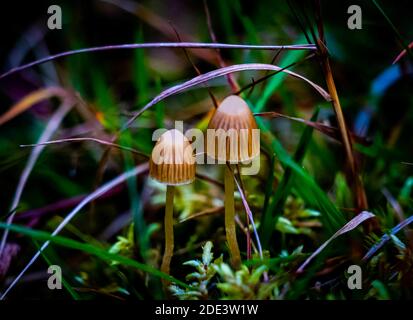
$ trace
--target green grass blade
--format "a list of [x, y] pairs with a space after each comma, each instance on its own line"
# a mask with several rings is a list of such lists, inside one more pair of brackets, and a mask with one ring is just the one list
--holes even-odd
[[[141, 204], [141, 198], [138, 192], [138, 186], [137, 182], [136, 177], [130, 177], [127, 181], [127, 187], [129, 196], [130, 204], [130, 210], [131, 212], [134, 230], [134, 240], [138, 242], [139, 246], [139, 250], [142, 258], [146, 261], [147, 255], [149, 248], [149, 243], [147, 235], [147, 226], [144, 219], [143, 214], [143, 210]], [[125, 164], [125, 170], [127, 171], [131, 170], [134, 166], [134, 161], [133, 157], [130, 152], [123, 151], [123, 155]], [[130, 135], [130, 131], [126, 131], [121, 138], [122, 144], [127, 143], [128, 146], [132, 140], [132, 136]]]
[[115, 261], [127, 266], [140, 270], [155, 276], [177, 284], [188, 289], [193, 289], [185, 283], [152, 267], [148, 265], [140, 263], [132, 259], [119, 255], [111, 253], [105, 250], [92, 245], [83, 243], [61, 236], [53, 236], [47, 232], [35, 230], [17, 225], [10, 225], [0, 222], [0, 229], [7, 229], [13, 232], [19, 233], [40, 241], [49, 241], [54, 244], [88, 253], [104, 260]]
[[[345, 223], [344, 218], [322, 189], [318, 185], [314, 180], [287, 152], [281, 144], [272, 134], [263, 121], [263, 119], [257, 118], [257, 123], [261, 130], [263, 144], [269, 149], [276, 154], [278, 159], [285, 168], [291, 170], [293, 179], [291, 179], [291, 186], [308, 205], [318, 210], [322, 213], [323, 222], [327, 229], [327, 234], [331, 235]], [[262, 232], [263, 247], [266, 248], [268, 244], [270, 236], [268, 231]], [[263, 223], [263, 224], [267, 228], [272, 226], [269, 224]], [[282, 199], [283, 195], [277, 195]]]
[[[62, 283], [65, 288], [75, 301], [76, 300], [81, 300], [80, 296], [78, 294], [65, 279], [62, 275]], [[45, 251], [41, 251], [41, 254], [43, 258], [49, 266], [56, 264], [57, 263], [52, 263], [51, 259], [55, 260], [52, 257], [56, 254], [54, 253], [50, 253], [52, 248], [50, 247], [49, 246], [48, 251], [47, 255]], [[38, 250], [40, 249], [40, 245], [36, 242], [38, 241], [34, 241], [34, 243], [36, 247]]]
[[[263, 229], [262, 228], [263, 243], [267, 246], [271, 235], [278, 218], [281, 214], [285, 201], [287, 197], [290, 192], [292, 184], [292, 171], [291, 167], [287, 167], [278, 187], [274, 195], [270, 200], [269, 204], [263, 212], [263, 218], [262, 216], [263, 225], [262, 223]], [[300, 140], [296, 151], [294, 156], [294, 160], [297, 164], [301, 164], [312, 136], [313, 128], [308, 126], [304, 130]], [[311, 121], [315, 121], [319, 113], [319, 109], [317, 109], [311, 119]]]

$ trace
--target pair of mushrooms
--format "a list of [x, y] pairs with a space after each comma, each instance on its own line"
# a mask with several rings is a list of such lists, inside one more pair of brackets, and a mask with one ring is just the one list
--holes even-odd
[[[238, 96], [232, 95], [223, 100], [221, 104], [215, 111], [207, 128], [216, 130], [214, 146], [221, 146], [220, 139], [226, 139], [226, 150], [211, 150], [207, 147], [207, 155], [214, 159], [226, 162], [225, 169], [225, 223], [226, 237], [230, 253], [231, 263], [237, 269], [241, 263], [241, 257], [236, 236], [234, 194], [234, 180], [230, 164], [252, 160], [261, 151], [251, 144], [252, 130], [257, 128], [255, 120], [246, 102]], [[195, 177], [195, 156], [190, 142], [180, 131], [173, 129], [164, 133], [157, 142], [153, 150], [150, 161], [150, 176], [157, 181], [167, 185], [164, 223], [165, 237], [165, 246], [161, 269], [164, 273], [169, 274], [174, 245], [173, 218], [173, 200], [175, 186], [191, 183]], [[241, 148], [239, 139], [243, 136], [241, 132], [248, 135], [248, 147]], [[231, 132], [237, 134], [238, 141], [230, 141], [228, 133]]]

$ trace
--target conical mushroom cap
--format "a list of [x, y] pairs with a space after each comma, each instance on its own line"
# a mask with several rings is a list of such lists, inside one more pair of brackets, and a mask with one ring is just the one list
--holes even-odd
[[169, 185], [181, 185], [191, 183], [195, 177], [195, 157], [193, 153], [193, 149], [188, 139], [179, 131], [175, 129], [172, 129], [161, 135], [153, 149], [150, 160], [150, 171], [149, 173], [152, 178], [162, 183]]
[[256, 157], [260, 153], [259, 132], [255, 119], [250, 109], [245, 101], [241, 98], [235, 95], [231, 95], [224, 99], [220, 105], [215, 111], [209, 123], [207, 133], [207, 154], [208, 156], [221, 161], [227, 161], [234, 163], [249, 161]]

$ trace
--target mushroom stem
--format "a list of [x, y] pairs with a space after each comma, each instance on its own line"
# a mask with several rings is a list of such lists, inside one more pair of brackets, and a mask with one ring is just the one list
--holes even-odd
[[[167, 274], [170, 274], [170, 265], [173, 254], [174, 246], [174, 241], [173, 218], [173, 202], [175, 187], [167, 184], [166, 198], [165, 215], [164, 219], [165, 239], [165, 246], [163, 258], [161, 267], [161, 271]], [[164, 281], [164, 285], [168, 283]]]
[[234, 179], [232, 174], [230, 165], [225, 165], [225, 203], [225, 224], [226, 236], [229, 248], [231, 259], [231, 263], [234, 268], [239, 268], [241, 263], [241, 259], [239, 247], [237, 242], [236, 233], [235, 215], [234, 194]]

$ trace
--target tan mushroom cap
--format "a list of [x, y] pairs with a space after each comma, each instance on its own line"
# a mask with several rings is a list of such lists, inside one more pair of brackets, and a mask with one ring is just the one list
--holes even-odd
[[187, 138], [179, 131], [175, 129], [172, 129], [161, 135], [153, 149], [150, 160], [150, 176], [159, 182], [169, 185], [181, 185], [191, 183], [195, 177], [195, 158], [191, 144]]
[[237, 95], [232, 95], [225, 98], [220, 105], [215, 111], [208, 125], [208, 129], [215, 129], [215, 132], [207, 130], [207, 154], [208, 156], [221, 161], [227, 161], [234, 163], [249, 161], [258, 156], [260, 152], [259, 133], [255, 119], [247, 103]]

